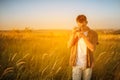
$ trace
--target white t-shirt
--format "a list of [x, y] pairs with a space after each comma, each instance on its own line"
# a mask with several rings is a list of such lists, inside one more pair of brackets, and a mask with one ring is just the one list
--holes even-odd
[[[83, 38], [79, 38], [78, 42], [78, 46], [77, 53], [78, 54], [77, 59], [76, 65], [82, 67], [80, 68], [85, 68], [86, 66], [86, 57], [87, 51], [86, 53], [87, 49], [86, 51], [87, 47], [86, 43], [85, 43]], [[88, 35], [88, 31], [84, 32], [84, 35], [87, 36]]]

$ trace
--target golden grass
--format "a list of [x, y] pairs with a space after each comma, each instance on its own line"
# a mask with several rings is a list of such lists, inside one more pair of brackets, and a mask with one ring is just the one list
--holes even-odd
[[[69, 61], [70, 50], [67, 47], [67, 42], [69, 38], [70, 34], [70, 31], [43, 31], [23, 32], [13, 32], [9, 31], [7, 32], [0, 32], [0, 41], [1, 39], [0, 46], [1, 53], [0, 56], [1, 56], [0, 61], [0, 79], [2, 80], [7, 79], [12, 80], [13, 78], [16, 80], [63, 80], [71, 80], [71, 67], [68, 65]], [[119, 80], [120, 78], [120, 62], [119, 64], [120, 58], [120, 45], [119, 41], [120, 39], [120, 35], [108, 34], [99, 34], [99, 44], [97, 47], [96, 51], [94, 52], [95, 62], [95, 68], [94, 66], [92, 80]], [[10, 76], [11, 78], [7, 77]]]

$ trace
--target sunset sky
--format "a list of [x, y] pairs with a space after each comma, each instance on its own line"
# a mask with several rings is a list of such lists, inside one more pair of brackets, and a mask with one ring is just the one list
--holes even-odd
[[75, 25], [76, 27], [76, 22], [75, 20], [77, 15], [81, 14], [85, 14], [88, 18], [88, 25], [90, 28], [97, 29], [107, 28], [112, 29], [110, 28], [116, 29], [120, 29], [120, 0], [0, 0], [0, 30], [10, 30], [14, 28], [17, 29], [24, 29], [25, 27], [29, 27], [32, 29], [72, 29]]

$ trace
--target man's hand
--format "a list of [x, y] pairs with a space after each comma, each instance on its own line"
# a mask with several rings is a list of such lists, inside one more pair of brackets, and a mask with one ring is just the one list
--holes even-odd
[[79, 31], [80, 32], [76, 32], [76, 36], [79, 38], [83, 37], [84, 36], [83, 32]]
[[73, 28], [72, 32], [74, 35], [76, 33], [78, 28], [76, 27], [74, 27], [74, 30]]

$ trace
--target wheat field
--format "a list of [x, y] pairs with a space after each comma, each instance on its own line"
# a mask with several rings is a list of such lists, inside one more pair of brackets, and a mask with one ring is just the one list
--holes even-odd
[[[72, 75], [71, 69], [72, 71], [71, 65], [70, 67], [68, 63], [69, 61], [70, 51], [67, 47], [67, 42], [70, 36], [71, 32], [72, 31], [66, 30], [40, 30], [36, 31], [0, 31], [0, 80], [72, 80]], [[102, 34], [98, 32], [99, 38], [99, 46], [98, 44], [95, 53], [94, 51], [95, 65], [93, 71], [92, 80], [120, 80], [120, 34]]]

